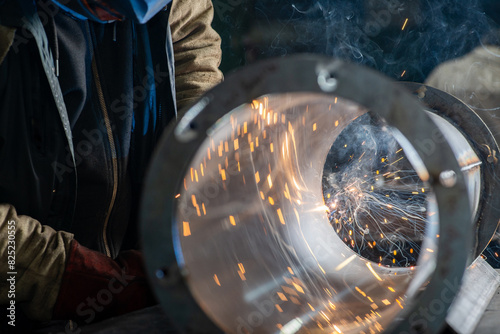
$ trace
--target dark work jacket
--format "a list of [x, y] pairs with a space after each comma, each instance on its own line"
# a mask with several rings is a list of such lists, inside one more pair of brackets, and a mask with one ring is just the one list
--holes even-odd
[[[145, 25], [127, 21], [104, 24], [76, 19], [50, 3], [12, 0], [0, 0], [0, 24], [17, 28], [15, 40], [0, 67], [0, 203], [12, 204], [19, 214], [30, 216], [56, 229], [74, 233], [77, 241], [86, 246], [114, 257], [122, 248], [132, 248], [137, 239], [135, 218], [143, 176], [156, 142], [167, 123], [175, 117], [174, 59], [168, 19], [169, 9], [162, 11]], [[59, 63], [59, 77], [56, 76]]]

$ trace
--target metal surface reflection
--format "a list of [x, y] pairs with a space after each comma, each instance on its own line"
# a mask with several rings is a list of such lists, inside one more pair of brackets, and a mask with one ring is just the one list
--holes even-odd
[[[231, 112], [216, 123], [192, 160], [178, 197], [177, 216], [183, 260], [190, 273], [189, 283], [194, 296], [208, 314], [224, 329], [231, 331], [235, 319], [243, 319], [238, 327], [244, 333], [258, 327], [260, 332], [279, 333], [286, 324], [300, 323], [300, 329], [289, 332], [305, 333], [309, 331], [354, 333], [384, 330], [406, 303], [408, 289], [414, 269], [400, 270], [381, 267], [379, 262], [360, 258], [343, 242], [328, 216], [333, 210], [331, 203], [323, 198], [322, 177], [329, 152], [337, 151], [332, 144], [341, 141], [338, 137], [350, 127], [360, 131], [359, 118], [365, 117], [366, 109], [341, 98], [332, 99], [329, 95], [296, 93], [264, 96]], [[422, 210], [419, 222], [408, 221], [410, 231], [416, 230], [419, 246], [425, 240], [427, 204], [425, 200], [417, 202]], [[392, 202], [395, 206], [379, 213], [377, 219], [399, 229], [400, 222], [386, 222], [395, 214], [399, 217], [406, 206]], [[358, 180], [350, 174], [356, 168], [349, 168], [342, 181], [328, 181], [332, 187], [347, 187], [349, 194]], [[430, 240], [426, 240], [427, 264], [431, 263], [438, 221], [432, 220], [428, 232], [433, 231]], [[428, 189], [408, 163], [408, 172], [415, 179], [408, 186]], [[268, 314], [252, 317], [248, 305], [262, 305]], [[386, 209], [388, 205], [384, 199], [365, 212], [371, 214]], [[391, 239], [411, 237], [409, 232], [401, 229], [386, 236]], [[380, 188], [400, 194], [407, 191], [390, 186], [388, 181]], [[338, 203], [337, 212], [349, 209], [345, 203]], [[358, 203], [359, 210], [370, 194], [366, 193]], [[415, 264], [421, 247], [415, 247]], [[358, 224], [368, 223], [368, 219], [360, 217]], [[369, 145], [383, 145], [383, 141], [377, 140]], [[434, 218], [437, 211], [434, 207], [429, 212]], [[352, 227], [351, 232], [362, 233], [359, 228]], [[394, 170], [395, 178], [403, 172]], [[412, 218], [407, 213], [402, 219]]]

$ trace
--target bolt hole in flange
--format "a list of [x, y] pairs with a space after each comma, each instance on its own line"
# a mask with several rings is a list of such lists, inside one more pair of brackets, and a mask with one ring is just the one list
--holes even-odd
[[338, 82], [336, 78], [335, 79], [335, 75], [326, 69], [321, 69], [320, 71], [319, 69], [318, 77], [317, 81], [319, 86], [323, 91], [328, 93], [333, 92], [337, 88]]

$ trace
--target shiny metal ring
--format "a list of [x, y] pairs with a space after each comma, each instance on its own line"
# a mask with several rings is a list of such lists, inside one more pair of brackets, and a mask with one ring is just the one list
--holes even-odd
[[[438, 332], [443, 325], [447, 309], [459, 288], [471, 248], [470, 208], [466, 185], [460, 167], [447, 141], [436, 141], [434, 150], [426, 150], [421, 144], [440, 131], [419, 102], [405, 89], [371, 70], [330, 58], [310, 55], [300, 55], [266, 61], [243, 68], [206, 94], [165, 131], [151, 164], [145, 184], [140, 216], [147, 270], [161, 304], [183, 332], [206, 333], [224, 332], [239, 333], [263, 332], [298, 333], [305, 328], [319, 332], [359, 332], [360, 328], [377, 328], [396, 333]], [[342, 244], [344, 260], [329, 269], [308, 242], [319, 236], [313, 233], [302, 240], [295, 237], [304, 231], [287, 221], [297, 222], [304, 218], [326, 217], [299, 208], [302, 203], [287, 206], [287, 212], [276, 210], [274, 200], [249, 197], [279, 184], [271, 173], [257, 175], [249, 163], [268, 156], [253, 154], [258, 144], [251, 139], [245, 140], [245, 164], [224, 163], [224, 157], [235, 158], [235, 153], [243, 144], [230, 136], [240, 126], [240, 133], [244, 124], [234, 119], [264, 112], [266, 97], [276, 111], [291, 117], [297, 114], [293, 124], [277, 127], [282, 115], [266, 122], [275, 124], [276, 149], [286, 149], [287, 134], [302, 131], [300, 115], [317, 112], [317, 121], [311, 125], [305, 119], [302, 124], [313, 131], [328, 123], [333, 128], [336, 123], [324, 107], [339, 100], [343, 129], [367, 111], [380, 118], [409, 155], [416, 157], [412, 162], [420, 177], [432, 190], [438, 210], [437, 220], [433, 220], [437, 231], [428, 228], [426, 233], [436, 235], [412, 275], [410, 268], [387, 268], [358, 257]], [[203, 218], [208, 210], [195, 191], [200, 184], [202, 167], [198, 165], [206, 155], [213, 154], [221, 160], [202, 172], [209, 174], [222, 196], [211, 197], [211, 219]], [[401, 290], [398, 298], [375, 300], [362, 289], [360, 284], [378, 284], [373, 293], [382, 297], [396, 289], [387, 282], [403, 282], [401, 275], [411, 279]], [[297, 141], [298, 171], [303, 171], [310, 156]], [[232, 183], [234, 193], [226, 189], [230, 167], [246, 176]], [[422, 310], [438, 299], [444, 311], [428, 316]], [[262, 205], [262, 211], [246, 212], [246, 201]], [[457, 175], [453, 183], [440, 182], [444, 171]], [[277, 244], [283, 250], [268, 258], [267, 248]], [[258, 229], [240, 222], [264, 222], [266, 228]], [[356, 311], [365, 307], [372, 309], [372, 313], [356, 317]], [[314, 260], [311, 266], [301, 254], [310, 254]], [[229, 136], [211, 145], [210, 140], [218, 136]], [[340, 291], [324, 289], [329, 283], [339, 287]], [[289, 178], [288, 170], [279, 171], [280, 177]], [[339, 139], [340, 128], [330, 140]], [[336, 262], [341, 255], [329, 253]], [[256, 120], [252, 129], [257, 130], [257, 124], [265, 124]], [[341, 305], [326, 302], [335, 298]], [[336, 322], [330, 319], [332, 315], [341, 319]], [[250, 182], [246, 195], [242, 190]], [[447, 298], [440, 298], [444, 290]]]

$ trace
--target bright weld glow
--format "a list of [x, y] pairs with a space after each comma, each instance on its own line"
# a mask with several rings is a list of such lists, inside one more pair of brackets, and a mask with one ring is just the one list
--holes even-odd
[[288, 301], [288, 300], [285, 295], [281, 292], [277, 292], [278, 297], [283, 301]]
[[364, 297], [366, 297], [366, 293], [359, 288], [360, 287], [355, 287], [356, 290]]
[[189, 222], [184, 221], [183, 224], [183, 234], [185, 237], [191, 235], [190, 226], [189, 227]]
[[271, 187], [272, 189], [272, 178], [270, 173], [267, 178], [268, 184], [270, 189]]
[[323, 205], [321, 206], [319, 206], [312, 211], [318, 212], [325, 211], [327, 211], [328, 213], [329, 209], [327, 206]]
[[402, 30], [404, 30], [407, 24], [408, 20], [408, 19], [407, 17], [402, 27]]
[[353, 255], [351, 256], [345, 260], [335, 268], [335, 271], [339, 271], [341, 270], [347, 265], [354, 260], [357, 256], [358, 255]]
[[298, 332], [301, 329], [303, 321], [299, 318], [295, 318], [282, 327], [280, 333], [283, 334], [294, 334]]
[[303, 294], [304, 294], [304, 291], [302, 287], [297, 284], [293, 282], [292, 283], [292, 284], [297, 291]]
[[366, 265], [370, 271], [374, 276], [377, 280], [382, 281], [382, 279], [374, 270], [371, 265], [371, 263], [367, 262], [366, 261]]
[[285, 225], [285, 222], [282, 212], [280, 208], [278, 208], [277, 211], [277, 213], [279, 217], [281, 224]]

